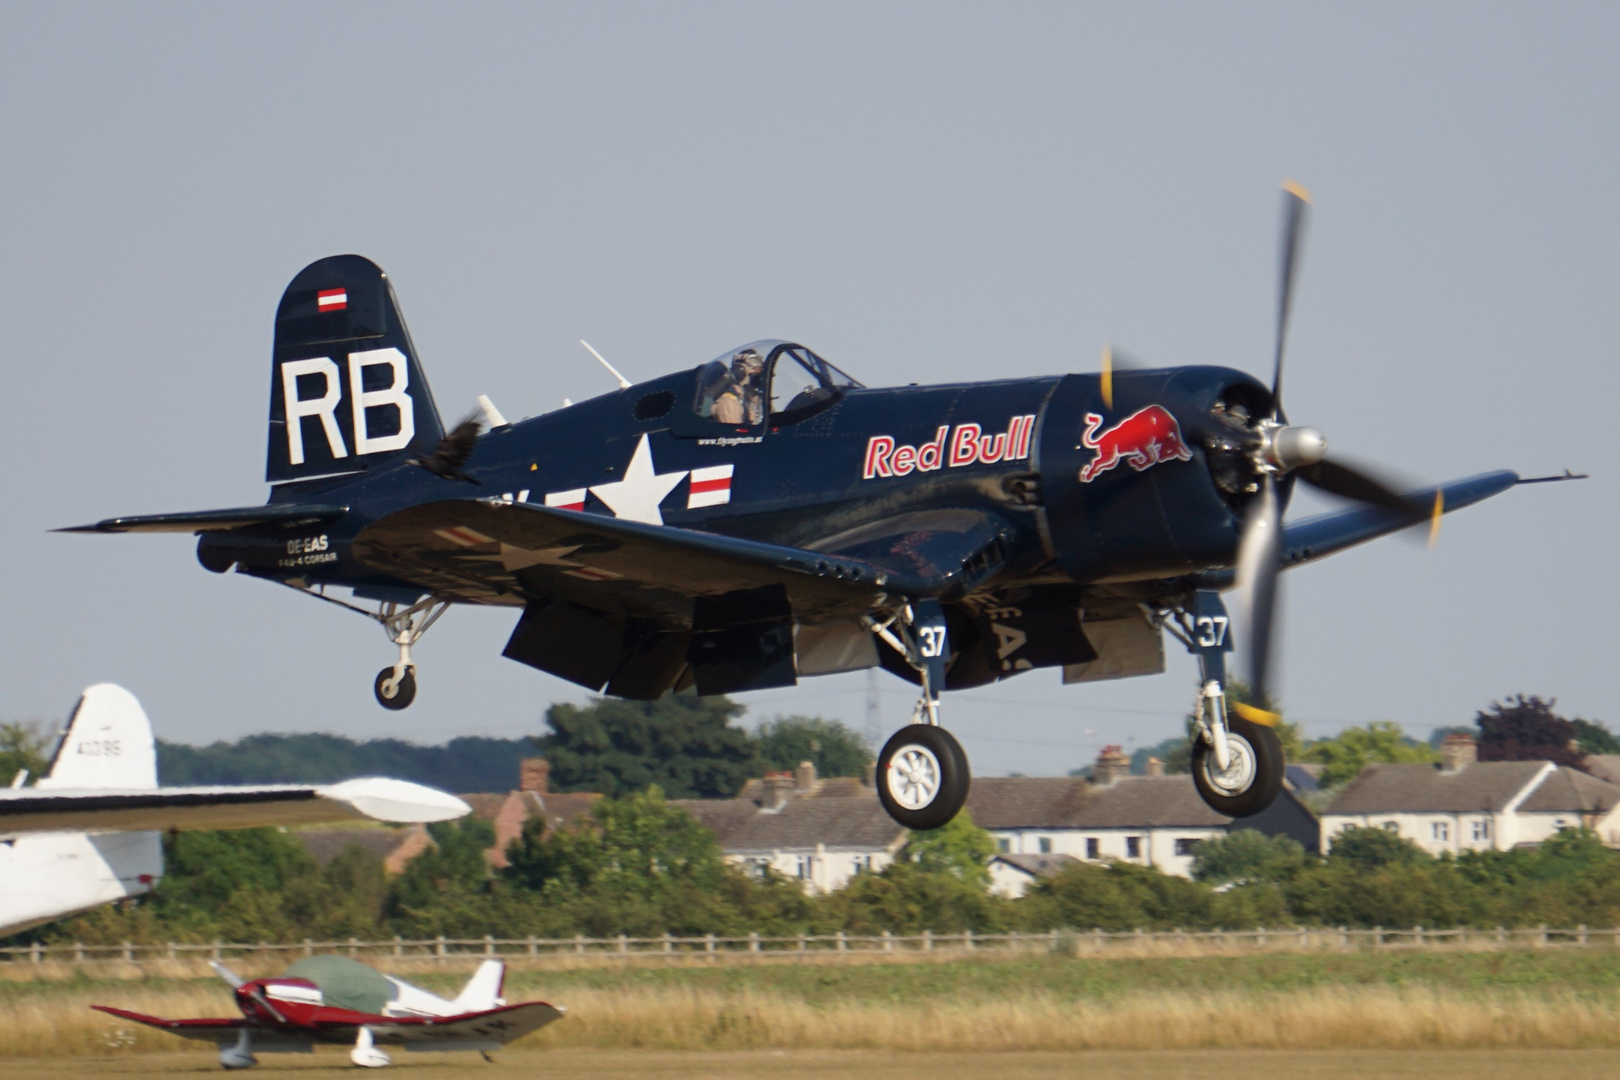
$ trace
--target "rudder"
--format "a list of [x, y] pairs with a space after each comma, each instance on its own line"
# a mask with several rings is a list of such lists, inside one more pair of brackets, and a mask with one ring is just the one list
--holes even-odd
[[154, 736], [148, 719], [137, 699], [127, 690], [114, 684], [105, 683], [89, 686], [80, 697], [46, 775], [37, 782], [38, 788], [83, 789], [152, 790], [158, 787]]
[[387, 275], [371, 260], [351, 254], [323, 258], [301, 269], [283, 293], [276, 316], [266, 474], [271, 484], [364, 470], [406, 452], [430, 453], [445, 432]]

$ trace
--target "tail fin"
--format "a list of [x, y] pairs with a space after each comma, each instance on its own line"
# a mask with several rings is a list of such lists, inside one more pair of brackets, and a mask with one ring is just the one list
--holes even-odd
[[485, 959], [452, 1004], [466, 1012], [481, 1012], [504, 1005], [504, 999], [500, 996], [504, 985], [504, 962]]
[[272, 484], [334, 474], [358, 472], [407, 452], [430, 453], [445, 432], [388, 278], [378, 265], [359, 255], [339, 255], [319, 260], [302, 269], [285, 290], [276, 315], [266, 477]]
[[120, 686], [105, 682], [85, 689], [70, 719], [47, 775], [38, 781], [39, 788], [147, 790], [158, 788], [155, 747], [151, 724], [135, 696]]

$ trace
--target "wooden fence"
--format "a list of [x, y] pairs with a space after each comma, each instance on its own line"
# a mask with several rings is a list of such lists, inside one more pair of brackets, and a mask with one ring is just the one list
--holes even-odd
[[0, 948], [0, 963], [137, 963], [161, 960], [222, 960], [239, 957], [288, 958], [334, 953], [358, 958], [448, 962], [452, 959], [554, 957], [614, 959], [620, 957], [715, 959], [726, 957], [829, 958], [838, 954], [874, 956], [945, 952], [1038, 951], [1088, 955], [1120, 954], [1193, 955], [1215, 951], [1295, 951], [1436, 948], [1532, 948], [1602, 946], [1620, 949], [1620, 927], [1557, 929], [1542, 926], [1531, 928], [1298, 928], [1196, 931], [1051, 931], [1043, 933], [957, 934], [879, 935], [716, 936], [576, 938], [447, 938], [377, 941], [305, 941], [290, 943], [208, 943], [114, 944], [54, 943]]

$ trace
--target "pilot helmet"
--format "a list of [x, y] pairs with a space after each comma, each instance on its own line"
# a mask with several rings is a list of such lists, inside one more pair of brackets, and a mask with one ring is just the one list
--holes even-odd
[[757, 350], [750, 348], [744, 348], [733, 355], [733, 366], [740, 366], [750, 375], [758, 373], [763, 370], [764, 362]]

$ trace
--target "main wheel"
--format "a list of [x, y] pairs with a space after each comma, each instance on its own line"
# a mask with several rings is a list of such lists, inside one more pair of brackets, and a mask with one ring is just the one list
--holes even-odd
[[929, 830], [941, 827], [955, 817], [967, 799], [970, 781], [967, 758], [958, 741], [944, 729], [926, 724], [911, 724], [897, 731], [885, 744], [876, 764], [876, 776], [879, 798], [885, 809], [896, 822], [911, 830]]
[[1201, 737], [1192, 750], [1191, 769], [1195, 784], [1203, 800], [1217, 812], [1233, 817], [1245, 817], [1259, 813], [1271, 805], [1281, 788], [1285, 762], [1279, 739], [1274, 730], [1228, 714], [1229, 766], [1223, 771], [1216, 763], [1213, 746]]
[[413, 668], [407, 668], [403, 676], [390, 688], [389, 683], [393, 681], [394, 668], [390, 666], [383, 669], [378, 673], [374, 682], [374, 694], [379, 704], [388, 709], [397, 711], [407, 708], [414, 700], [416, 686]]

